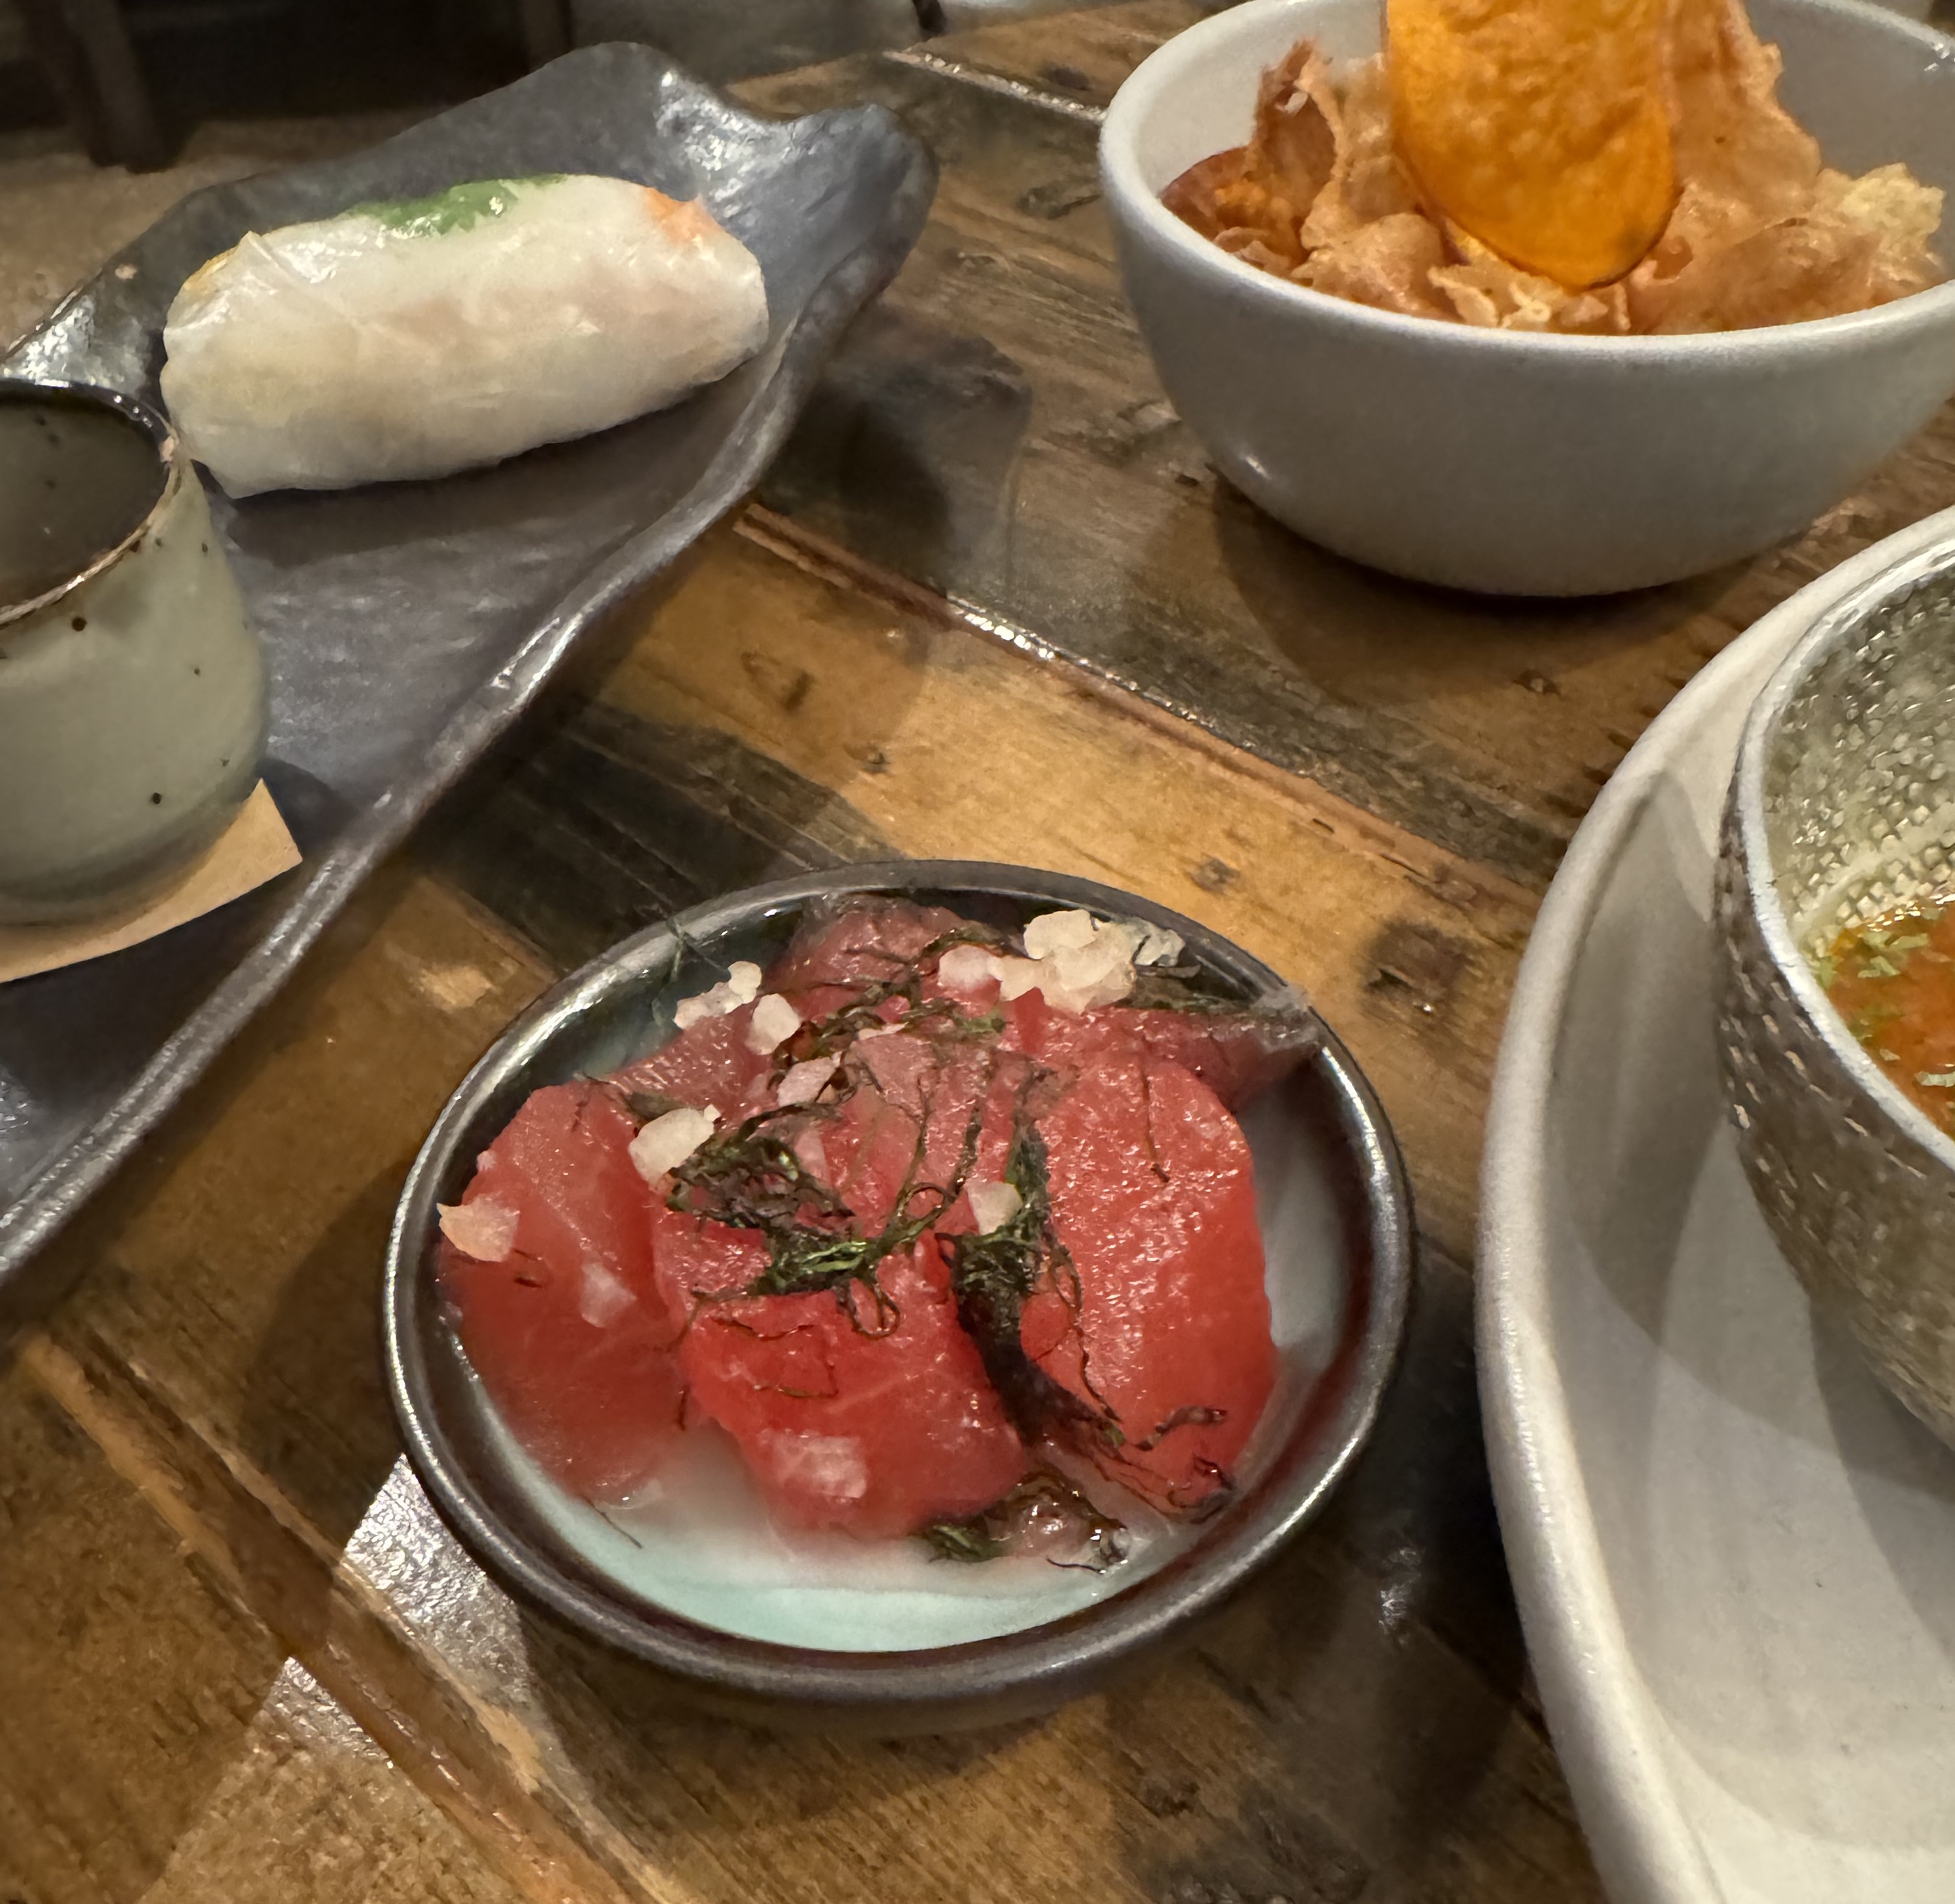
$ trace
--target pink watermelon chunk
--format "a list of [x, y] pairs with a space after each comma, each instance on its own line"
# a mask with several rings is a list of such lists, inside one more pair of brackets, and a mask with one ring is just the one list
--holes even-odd
[[439, 1274], [464, 1351], [508, 1426], [532, 1456], [568, 1490], [592, 1499], [619, 1499], [656, 1470], [679, 1430], [681, 1382], [674, 1350], [684, 1317], [669, 1308], [653, 1270], [650, 1194], [627, 1154], [636, 1126], [606, 1091], [585, 1082], [548, 1087], [535, 1092], [482, 1157], [462, 1202], [471, 1212], [514, 1212], [514, 1245], [503, 1260], [477, 1260], [443, 1240]]

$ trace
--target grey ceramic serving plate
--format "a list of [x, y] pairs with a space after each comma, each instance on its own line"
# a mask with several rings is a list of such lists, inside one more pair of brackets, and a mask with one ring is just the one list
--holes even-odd
[[213, 492], [211, 505], [268, 656], [272, 719], [265, 776], [304, 854], [304, 867], [250, 898], [140, 947], [0, 990], [0, 1288], [83, 1201], [284, 980], [363, 877], [532, 701], [610, 606], [660, 573], [752, 486], [785, 438], [842, 330], [897, 269], [921, 229], [935, 184], [933, 159], [890, 113], [874, 105], [772, 122], [743, 113], [648, 48], [610, 45], [581, 51], [361, 154], [201, 191], [185, 200], [71, 297], [3, 362], [0, 375], [94, 383], [156, 400], [163, 315], [185, 276], [247, 232], [326, 215], [361, 200], [423, 194], [467, 178], [558, 171], [618, 175], [704, 202], [761, 261], [773, 324], [757, 357], [673, 411], [440, 483], [383, 485], [335, 494], [273, 493], [236, 505]]
[[[614, 1068], [669, 1037], [672, 1002], [712, 982], [733, 958], [767, 958], [785, 940], [810, 900], [839, 893], [897, 892], [1011, 929], [1056, 906], [1153, 921], [1181, 933], [1191, 954], [1211, 976], [1247, 999], [1278, 988], [1277, 975], [1225, 939], [1147, 901], [1077, 879], [978, 862], [867, 865], [769, 884], [695, 910], [627, 940], [563, 982], [518, 1019], [461, 1084], [427, 1139], [405, 1185], [390, 1242], [382, 1314], [389, 1382], [409, 1457], [433, 1502], [475, 1556], [527, 1601], [669, 1673], [707, 1705], [772, 1721], [847, 1723], [883, 1731], [940, 1729], [1045, 1709], [1081, 1692], [1218, 1603], [1316, 1514], [1366, 1438], [1395, 1367], [1407, 1311], [1412, 1232], [1407, 1190], [1395, 1142], [1369, 1087], [1334, 1036], [1291, 1078], [1260, 1099], [1245, 1119], [1257, 1154], [1258, 1202], [1284, 1371], [1237, 1493], [1183, 1550], [1107, 1598], [1041, 1623], [950, 1645], [923, 1643], [888, 1616], [892, 1600], [839, 1599], [836, 1631], [879, 1633], [906, 1649], [867, 1652], [776, 1642], [681, 1616], [632, 1585], [587, 1541], [573, 1536], [508, 1446], [445, 1320], [435, 1276], [436, 1203], [457, 1201], [481, 1151], [534, 1087]], [[1286, 1335], [1283, 1311], [1314, 1319]]]

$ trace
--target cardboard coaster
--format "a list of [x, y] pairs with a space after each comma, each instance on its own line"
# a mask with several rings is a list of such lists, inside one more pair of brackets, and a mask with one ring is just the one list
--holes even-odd
[[260, 782], [223, 836], [166, 890], [127, 911], [58, 924], [0, 927], [0, 983], [79, 963], [135, 945], [213, 910], [298, 864], [301, 857], [266, 786]]

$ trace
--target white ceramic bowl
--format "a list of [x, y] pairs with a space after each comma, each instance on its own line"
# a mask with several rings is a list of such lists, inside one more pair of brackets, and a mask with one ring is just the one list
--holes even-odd
[[[1170, 398], [1228, 478], [1279, 520], [1327, 548], [1399, 574], [1478, 590], [1550, 595], [1593, 593], [1658, 584], [1743, 557], [1794, 531], [1844, 496], [1955, 392], [1955, 282], [1856, 316], [1717, 335], [1604, 339], [1494, 332], [1359, 307], [1260, 273], [1198, 236], [1160, 204], [1159, 192], [1191, 163], [1247, 139], [1259, 74], [1301, 36], [1312, 36], [1335, 61], [1362, 59], [1379, 49], [1378, 0], [1248, 0], [1170, 40], [1135, 70], [1107, 112], [1100, 160], [1127, 291]], [[1955, 42], [1907, 20], [1842, 0], [1752, 0], [1755, 24], [1784, 55], [1783, 102], [1819, 139], [1828, 162], [1855, 172], [1897, 159], [1950, 194], [1941, 248], [1955, 259]]]

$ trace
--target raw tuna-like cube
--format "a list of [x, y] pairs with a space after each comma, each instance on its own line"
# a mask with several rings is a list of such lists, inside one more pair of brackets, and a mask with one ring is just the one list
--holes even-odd
[[[912, 1251], [883, 1259], [877, 1274], [891, 1308], [880, 1318], [869, 1293], [858, 1286], [847, 1310], [829, 1292], [702, 1302], [682, 1345], [681, 1361], [694, 1407], [732, 1434], [771, 1508], [784, 1522], [805, 1527], [840, 1528], [863, 1537], [905, 1536], [937, 1520], [976, 1512], [1007, 1491], [1025, 1471], [1027, 1456], [990, 1387], [975, 1349], [960, 1328], [936, 1243], [926, 1236]], [[689, 1291], [743, 1286], [767, 1266], [768, 1251], [755, 1234], [661, 1209], [655, 1221], [656, 1250], [669, 1286]]]
[[[918, 1188], [905, 1213], [920, 1214], [933, 1186], [950, 1186], [965, 1165], [974, 1112], [983, 1110], [967, 1175], [969, 1180], [996, 1183], [1002, 1179], [1022, 1093], [1038, 1080], [1026, 1057], [984, 1041], [900, 1034], [858, 1041], [849, 1059], [856, 1075], [874, 1080], [874, 1090], [860, 1090], [841, 1108], [822, 1140], [850, 1207], [881, 1217], [891, 1209], [907, 1172]], [[955, 1235], [974, 1226], [967, 1193], [962, 1191], [932, 1226], [941, 1235]], [[924, 1125], [922, 1156], [918, 1154], [918, 1125]], [[1050, 1100], [1047, 1093], [1034, 1096], [1034, 1107]]]
[[1203, 1080], [1230, 1109], [1239, 1109], [1292, 1071], [1316, 1049], [1318, 1040], [1311, 1021], [1300, 1012], [1293, 1018], [1263, 1013], [1103, 1006], [1075, 1015], [1052, 1009], [1037, 990], [1024, 994], [1006, 1007], [1006, 1041], [1068, 1075], [1078, 1075], [1114, 1042], [1179, 1065]]
[[1038, 1124], [1046, 1149], [1053, 1224], [1078, 1276], [1078, 1314], [1053, 1290], [1035, 1292], [1023, 1308], [1019, 1341], [1032, 1360], [1075, 1396], [1112, 1411], [1122, 1439], [1117, 1448], [1097, 1451], [1103, 1472], [1171, 1511], [1192, 1509], [1229, 1485], [1235, 1465], [1269, 1397], [1277, 1372], [1249, 1152], [1239, 1128], [1212, 1090], [1182, 1065], [1151, 1057], [1116, 1034]]
[[768, 988], [789, 996], [806, 1019], [820, 1018], [854, 1001], [867, 987], [901, 979], [926, 949], [940, 939], [971, 930], [971, 922], [946, 908], [921, 906], [906, 902], [867, 898], [851, 901], [846, 910], [834, 915], [814, 917], [804, 924], [767, 974]]
[[653, 1270], [650, 1194], [628, 1156], [636, 1125], [605, 1090], [585, 1082], [537, 1090], [483, 1156], [463, 1199], [461, 1230], [478, 1249], [508, 1238], [506, 1255], [482, 1260], [443, 1241], [439, 1274], [464, 1349], [498, 1409], [527, 1451], [566, 1488], [590, 1498], [619, 1499], [656, 1469], [679, 1430], [682, 1388], [674, 1350], [683, 1318], [669, 1307]]
[[769, 1078], [775, 1064], [772, 1054], [754, 1052], [747, 1042], [754, 1008], [749, 1003], [723, 1015], [704, 1019], [678, 1034], [666, 1044], [622, 1068], [611, 1080], [622, 1090], [701, 1109], [710, 1104], [733, 1122], [754, 1106], [758, 1089]]
[[[908, 1534], [932, 1521], [976, 1512], [1009, 1490], [1025, 1471], [1027, 1454], [987, 1381], [978, 1352], [959, 1324], [944, 1263], [931, 1237], [883, 1257], [875, 1270], [886, 1305], [861, 1282], [848, 1289], [846, 1308], [833, 1292], [725, 1299], [722, 1292], [748, 1287], [770, 1267], [770, 1248], [759, 1232], [659, 1207], [653, 1219], [654, 1253], [669, 1304], [695, 1308], [680, 1355], [694, 1407], [731, 1432], [771, 1504], [785, 1520], [870, 1536]], [[974, 1108], [986, 1107], [978, 1156], [996, 1174], [1009, 1139], [1013, 1084], [1025, 1062], [967, 1041], [899, 1033], [858, 1043], [848, 1056], [852, 1090], [836, 1105], [778, 1119], [769, 1127], [840, 1199], [846, 1213], [808, 1212], [810, 1220], [859, 1238], [881, 1235], [908, 1184], [903, 1213], [918, 1220], [934, 1213], [962, 1163]], [[970, 1226], [968, 1208], [961, 1194], [942, 1227]]]

